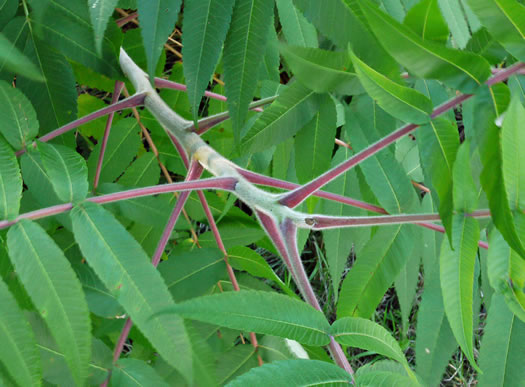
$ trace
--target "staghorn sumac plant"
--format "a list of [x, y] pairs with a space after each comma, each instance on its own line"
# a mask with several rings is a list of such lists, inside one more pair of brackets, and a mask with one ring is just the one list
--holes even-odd
[[525, 253], [523, 229], [525, 194], [524, 134], [525, 10], [521, 1], [361, 0], [186, 0], [122, 0], [7, 0], [0, 8], [0, 225], [1, 251], [0, 376], [5, 385], [219, 385], [439, 385], [442, 381], [454, 384], [521, 385], [525, 379], [523, 338], [525, 334]]

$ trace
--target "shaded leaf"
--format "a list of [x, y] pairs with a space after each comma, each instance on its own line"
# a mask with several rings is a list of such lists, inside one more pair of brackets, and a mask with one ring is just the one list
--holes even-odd
[[187, 380], [192, 380], [191, 346], [182, 319], [174, 315], [166, 315], [151, 319], [151, 316], [173, 305], [173, 301], [163, 280], [158, 272], [151, 264], [148, 258], [140, 246], [111, 214], [94, 203], [87, 202], [74, 208], [70, 213], [75, 237], [83, 254], [90, 265], [109, 291], [116, 297], [140, 330], [169, 364], [181, 372]]
[[459, 0], [438, 0], [439, 7], [443, 16], [447, 23], [455, 42], [460, 49], [464, 49], [466, 46], [470, 38], [470, 32]]
[[480, 56], [467, 52], [463, 52], [450, 49], [436, 43], [425, 41], [419, 36], [380, 10], [368, 1], [360, 2], [363, 12], [367, 19], [371, 28], [385, 49], [402, 65], [410, 72], [419, 77], [440, 80], [449, 86], [466, 93], [471, 92], [481, 85], [490, 75], [490, 70], [488, 62]]
[[351, 269], [343, 282], [339, 296], [339, 301], [337, 307], [337, 314], [338, 318], [349, 316], [369, 318], [374, 312], [384, 295], [408, 260], [412, 246], [409, 239], [408, 228], [398, 226], [380, 227], [361, 251]]
[[181, 0], [137, 0], [139, 18], [141, 25], [141, 31], [148, 64], [148, 73], [152, 81], [155, 74], [155, 70], [164, 45], [174, 28], [179, 12], [181, 5]]
[[20, 386], [31, 386], [40, 384], [41, 375], [41, 367], [35, 340], [30, 325], [2, 279], [0, 277], [0, 303], [2, 306], [2, 312], [0, 315], [0, 344], [3, 348], [0, 352], [0, 359], [6, 367], [8, 372]]
[[412, 89], [394, 82], [375, 70], [359, 59], [352, 51], [350, 54], [358, 77], [370, 97], [374, 99], [383, 110], [395, 117], [403, 121], [418, 124], [428, 123], [432, 109], [432, 104], [430, 100], [420, 93]]
[[[4, 34], [0, 32], [0, 60], [1, 64], [0, 68], [5, 69], [9, 71], [26, 77], [35, 81], [43, 81], [42, 75], [41, 75], [36, 67], [14, 44], [10, 42]], [[4, 24], [0, 22], [0, 26]]]
[[169, 258], [159, 266], [159, 271], [164, 279], [175, 301], [179, 302], [205, 294], [210, 288], [220, 280], [227, 276], [223, 253], [219, 249], [202, 248], [187, 252], [170, 254]]
[[184, 75], [187, 82], [187, 92], [195, 121], [198, 117], [200, 101], [211, 78], [219, 57], [230, 23], [234, 0], [191, 0], [184, 3], [184, 20], [182, 38], [182, 51], [183, 57]]
[[7, 241], [10, 257], [20, 279], [63, 353], [76, 383], [82, 385], [88, 374], [87, 366], [91, 355], [91, 344], [90, 323], [88, 309], [80, 283], [66, 258], [56, 244], [39, 225], [27, 220], [23, 220], [9, 229]]
[[102, 53], [102, 44], [104, 36], [105, 31], [107, 27], [108, 21], [113, 13], [116, 6], [117, 6], [118, 0], [88, 0], [88, 4], [90, 16], [91, 23], [93, 27], [94, 33], [95, 46], [98, 54], [101, 55]]
[[422, 385], [414, 378], [409, 377], [405, 369], [401, 364], [388, 360], [383, 360], [374, 363], [370, 363], [363, 366], [358, 369], [355, 375], [355, 380], [357, 385], [365, 385], [367, 386], [372, 385], [376, 387], [388, 387], [392, 386], [417, 387]]
[[72, 149], [64, 146], [48, 144], [39, 142], [38, 147], [44, 167], [48, 176], [58, 197], [64, 202], [71, 202], [75, 203], [81, 201], [86, 197], [88, 189], [87, 172], [87, 168], [86, 163], [82, 156]]
[[292, 0], [276, 0], [276, 4], [279, 14], [279, 20], [281, 24], [283, 33], [288, 44], [295, 46], [306, 47], [310, 47], [314, 48], [318, 46], [317, 32], [314, 26], [310, 24], [299, 10], [294, 5]]
[[229, 292], [196, 298], [178, 304], [163, 313], [177, 314], [187, 318], [215, 324], [229, 328], [263, 333], [295, 340], [301, 343], [312, 345], [325, 345], [329, 343], [328, 331], [329, 325], [322, 313], [301, 301], [280, 294], [256, 291], [240, 291], [238, 292]]
[[38, 134], [39, 125], [34, 108], [31, 103], [23, 93], [18, 89], [13, 87], [6, 82], [0, 80], [0, 119], [3, 123], [0, 127], [0, 132], [11, 145], [15, 149], [21, 149], [28, 145], [33, 138]]
[[495, 38], [513, 55], [521, 61], [525, 61], [525, 19], [523, 16], [525, 13], [525, 6], [517, 1], [507, 0], [467, 0], [467, 3], [482, 23]]
[[249, 104], [253, 98], [256, 86], [261, 54], [265, 49], [268, 36], [268, 30], [273, 14], [274, 2], [266, 0], [237, 0], [233, 9], [231, 24], [224, 46], [223, 62], [224, 70], [224, 80], [226, 84], [226, 95], [236, 141], [239, 141], [242, 127], [246, 118]]
[[448, 40], [449, 34], [448, 26], [443, 19], [438, 7], [438, 0], [423, 0], [411, 8], [408, 12], [403, 22], [403, 24], [410, 28], [424, 40], [428, 40], [445, 43]]
[[163, 387], [168, 387], [168, 385], [157, 373], [153, 368], [144, 361], [131, 358], [123, 358], [125, 359], [120, 359], [114, 367], [111, 376], [111, 385], [116, 386], [144, 386], [144, 387], [153, 385]]
[[6, 219], [10, 220], [15, 218], [19, 212], [21, 196], [22, 196], [22, 178], [15, 154], [11, 148], [5, 141], [1, 135], [0, 137], [0, 213], [0, 219]]
[[230, 387], [241, 386], [259, 386], [262, 384], [271, 385], [276, 387], [307, 386], [343, 386], [350, 385], [352, 381], [351, 375], [334, 364], [317, 360], [287, 360], [275, 362], [254, 368], [226, 385]]
[[294, 75], [303, 85], [312, 90], [319, 93], [336, 91], [347, 95], [362, 93], [362, 88], [356, 75], [352, 68], [351, 62], [346, 52], [336, 52], [315, 48], [311, 48], [288, 46], [280, 44], [280, 51]]
[[447, 317], [455, 337], [472, 366], [477, 369], [473, 352], [473, 302], [474, 272], [479, 232], [479, 227], [477, 220], [463, 215], [454, 215], [452, 231], [452, 246], [445, 239], [441, 245], [440, 264], [440, 275], [444, 306]]
[[251, 369], [257, 368], [256, 352], [254, 346], [247, 344], [235, 346], [224, 353], [221, 356], [217, 361], [215, 369], [216, 369], [217, 380], [219, 385], [224, 385], [230, 381], [231, 379], [243, 374]]
[[138, 157], [137, 157], [118, 180], [118, 183], [125, 186], [134, 187], [141, 187], [150, 186], [158, 184], [160, 177], [160, 167], [156, 158], [153, 152], [148, 152]]
[[525, 339], [525, 322], [519, 321], [507, 307], [502, 297], [498, 295], [494, 295], [492, 300], [487, 319], [481, 344], [479, 363], [483, 373], [479, 378], [479, 384], [481, 387], [486, 386], [516, 386], [522, 384], [525, 379], [525, 370], [523, 366], [523, 359], [525, 355], [525, 348], [521, 344]]

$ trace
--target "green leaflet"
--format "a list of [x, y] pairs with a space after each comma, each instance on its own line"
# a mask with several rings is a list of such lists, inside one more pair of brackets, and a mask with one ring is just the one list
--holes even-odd
[[471, 92], [478, 88], [490, 75], [490, 70], [488, 62], [480, 56], [467, 52], [453, 50], [436, 43], [425, 41], [419, 36], [380, 10], [367, 0], [359, 2], [372, 30], [386, 50], [402, 65], [410, 72], [421, 78], [439, 79], [449, 86], [465, 93]]
[[70, 202], [75, 203], [81, 201], [86, 197], [88, 189], [87, 172], [87, 168], [85, 160], [74, 150], [65, 146], [48, 144], [39, 142], [38, 147], [44, 167], [48, 176], [58, 197], [64, 202]]
[[[363, 227], [358, 227], [354, 228], [348, 228], [330, 229], [323, 232], [328, 267], [335, 295], [337, 295], [343, 271], [347, 266], [350, 253], [353, 245], [356, 253], [367, 242], [370, 237], [370, 229]], [[355, 170], [349, 170], [343, 175], [331, 182], [325, 187], [326, 191], [342, 195], [347, 197], [360, 198], [359, 183]], [[366, 211], [340, 203], [332, 201], [323, 201], [323, 212], [330, 215], [343, 216], [364, 216]], [[347, 159], [351, 156], [351, 151], [345, 147], [340, 147], [337, 151], [332, 161], [332, 166], [335, 166]]]
[[346, 52], [337, 52], [324, 50], [316, 48], [312, 48], [288, 46], [281, 44], [280, 51], [295, 76], [303, 85], [316, 92], [320, 93], [336, 91], [342, 94], [350, 95], [357, 94], [362, 92], [362, 88], [356, 75], [353, 71], [350, 60]]
[[192, 107], [194, 120], [198, 118], [200, 101], [209, 82], [219, 58], [231, 18], [234, 0], [191, 0], [184, 3], [183, 46], [182, 52], [183, 56], [184, 75], [187, 82], [187, 91], [189, 100]]
[[469, 140], [465, 140], [458, 149], [455, 162], [453, 168], [453, 193], [454, 209], [460, 213], [468, 213], [473, 211], [477, 208], [478, 198], [478, 192], [472, 176], [470, 161], [470, 144]]
[[337, 307], [337, 317], [359, 317], [370, 318], [385, 293], [392, 284], [408, 260], [412, 246], [410, 240], [409, 229], [405, 226], [384, 226], [379, 229], [361, 251], [351, 269], [343, 282], [339, 296], [339, 301]]
[[[417, 373], [427, 385], [432, 386], [439, 384], [444, 371], [450, 358], [457, 347], [456, 342], [445, 314], [439, 276], [439, 248], [442, 239], [441, 235], [432, 230], [422, 229], [423, 243], [423, 257], [425, 280], [424, 289], [418, 311], [418, 318], [416, 330], [416, 342], [415, 347], [416, 355]], [[436, 211], [433, 205], [431, 196], [425, 195], [423, 201], [422, 212], [431, 213]]]
[[461, 49], [465, 48], [470, 38], [470, 34], [466, 19], [459, 0], [438, 0], [439, 7], [443, 16], [447, 23], [453, 38], [457, 46]]
[[334, 101], [327, 94], [321, 98], [319, 109], [315, 114], [311, 121], [300, 130], [295, 137], [295, 162], [297, 178], [299, 183], [303, 184], [322, 174], [330, 167], [331, 155], [337, 127], [336, 124], [336, 111]]
[[521, 61], [525, 61], [525, 6], [517, 1], [511, 0], [466, 0], [469, 6], [494, 38], [506, 48], [510, 53]]
[[[47, 133], [72, 121], [77, 118], [77, 93], [75, 80], [71, 66], [63, 55], [56, 51], [44, 41], [37, 38], [30, 27], [29, 37], [24, 52], [36, 65], [45, 82], [35, 82], [24, 77], [17, 78], [17, 87], [28, 97], [36, 111], [40, 127], [40, 135]], [[55, 141], [65, 141], [63, 135]]]
[[223, 62], [224, 68], [224, 80], [226, 84], [226, 92], [228, 108], [230, 112], [236, 143], [240, 140], [241, 131], [246, 118], [249, 104], [254, 96], [261, 59], [261, 52], [265, 51], [268, 34], [268, 29], [271, 23], [274, 6], [274, 0], [237, 0], [233, 9], [231, 24], [224, 46]]
[[[7, 38], [9, 42], [9, 50], [4, 51], [5, 55], [10, 55], [11, 49], [14, 48], [18, 49], [22, 54], [26, 43], [29, 30], [28, 24], [25, 17], [21, 16], [18, 16], [13, 18], [8, 22], [4, 24], [0, 23], [3, 26], [2, 33], [6, 39]], [[10, 71], [10, 57], [5, 58], [3, 57], [0, 61], [0, 79], [10, 82], [13, 80], [17, 69], [12, 67]], [[0, 18], [2, 17], [2, 13], [0, 13]]]
[[518, 320], [514, 314], [509, 310], [502, 297], [498, 295], [494, 295], [492, 300], [487, 319], [481, 344], [479, 363], [483, 373], [479, 378], [479, 386], [517, 386], [523, 383], [525, 379], [525, 369], [523, 366], [523, 361], [525, 354], [525, 350], [522, 344], [525, 339], [525, 323]]
[[489, 241], [489, 250], [487, 258], [487, 273], [490, 284], [497, 294], [503, 295], [509, 309], [520, 319], [525, 322], [525, 295], [523, 291], [525, 284], [525, 261], [513, 250], [509, 246], [505, 241], [500, 233], [496, 228], [491, 233]]
[[18, 215], [19, 211], [23, 185], [19, 166], [14, 152], [1, 135], [0, 138], [0, 214], [0, 219], [4, 220], [6, 219], [10, 220], [15, 218]]
[[416, 136], [419, 148], [421, 161], [425, 175], [430, 181], [434, 190], [432, 190], [433, 197], [437, 197], [439, 201], [438, 210], [444, 226], [447, 231], [448, 238], [451, 237], [450, 231], [452, 226], [453, 202], [452, 192], [453, 188], [452, 170], [456, 157], [457, 150], [459, 146], [459, 137], [457, 129], [449, 120], [441, 118], [436, 118], [429, 123], [418, 130]]
[[75, 238], [85, 258], [109, 291], [115, 296], [137, 326], [165, 360], [180, 372], [190, 382], [192, 378], [191, 346], [182, 319], [174, 315], [163, 315], [152, 319], [152, 315], [157, 314], [173, 305], [173, 301], [164, 282], [159, 273], [152, 265], [141, 247], [112, 215], [101, 207], [93, 203], [86, 202], [70, 212]]
[[438, 7], [438, 0], [423, 0], [414, 6], [409, 10], [403, 23], [405, 25], [410, 28], [419, 36], [424, 40], [434, 41], [444, 43], [448, 40], [449, 34], [449, 30], [447, 25], [443, 19]]
[[395, 117], [406, 122], [418, 124], [423, 124], [429, 122], [432, 111], [432, 104], [430, 100], [422, 94], [413, 89], [403, 86], [392, 81], [382, 74], [378, 72], [359, 59], [352, 51], [350, 55], [358, 77], [370, 97], [374, 99], [383, 110]]
[[4, 0], [0, 6], [0, 25], [5, 25], [9, 20], [15, 16], [17, 11], [18, 5], [19, 5], [17, 0]]
[[295, 386], [347, 386], [351, 384], [352, 379], [351, 375], [336, 365], [327, 362], [316, 360], [287, 360], [268, 363], [260, 367], [256, 367], [227, 384], [228, 387], [253, 387], [263, 385], [271, 385], [276, 387]]
[[525, 108], [517, 97], [514, 97], [509, 107], [506, 112], [501, 132], [501, 141], [502, 169], [503, 179], [511, 211], [520, 211], [525, 209], [525, 157], [520, 150], [525, 143], [525, 134], [522, 127], [525, 120]]
[[145, 361], [131, 358], [125, 358], [119, 360], [114, 367], [111, 376], [111, 384], [117, 386], [152, 386], [167, 387], [169, 386], [150, 365], [148, 365]]
[[301, 129], [314, 115], [317, 110], [319, 97], [312, 91], [308, 89], [298, 82], [294, 82], [293, 84], [286, 88], [272, 104], [270, 107], [265, 109], [242, 139], [241, 148], [241, 153], [254, 153], [280, 143], [291, 137]]
[[181, 0], [137, 0], [139, 18], [141, 21], [141, 31], [148, 64], [148, 73], [152, 82], [155, 75], [155, 70], [164, 45], [175, 26], [181, 5]]
[[248, 371], [257, 367], [256, 352], [252, 345], [246, 344], [242, 345], [238, 345], [223, 353], [217, 361], [215, 367], [218, 385], [223, 386], [230, 381], [240, 375], [244, 375]]
[[218, 281], [227, 277], [226, 268], [224, 261], [224, 257], [221, 251], [217, 249], [206, 248], [202, 248], [187, 252], [181, 253], [175, 252], [170, 255], [168, 260], [159, 266], [159, 271], [167, 285], [170, 292], [176, 302], [180, 302], [192, 298], [203, 295], [213, 287]]
[[[12, 43], [7, 38], [3, 33], [0, 33], [0, 69], [5, 69], [9, 71], [39, 82], [43, 81], [43, 78], [34, 64]], [[0, 25], [4, 25], [2, 22]]]
[[255, 251], [247, 247], [241, 246], [236, 246], [228, 249], [228, 263], [234, 268], [238, 270], [243, 270], [254, 276], [269, 279], [279, 286], [285, 293], [292, 297], [297, 297], [295, 293], [278, 277], [270, 266], [263, 257], [262, 257]]
[[357, 385], [380, 387], [402, 386], [407, 387], [420, 387], [421, 385], [416, 378], [412, 374], [408, 374], [405, 368], [400, 364], [390, 360], [381, 360], [376, 362], [367, 364], [358, 369], [355, 375], [355, 381]]
[[329, 0], [325, 0], [321, 2], [317, 0], [294, 0], [295, 5], [303, 11], [304, 15], [311, 23], [315, 25], [321, 34], [325, 36], [338, 46], [341, 50], [347, 50], [349, 43], [357, 55], [364, 61], [391, 78], [395, 77], [399, 77], [399, 66], [379, 43], [368, 27], [364, 18], [355, 1]]
[[301, 12], [294, 5], [292, 0], [276, 0], [276, 4], [279, 14], [279, 20], [281, 24], [283, 33], [288, 44], [295, 46], [316, 48], [318, 44], [317, 32], [314, 26], [308, 22]]
[[[403, 168], [389, 149], [385, 149], [381, 152], [368, 158], [361, 163], [360, 167], [370, 188], [376, 196], [381, 206], [391, 213], [406, 213], [411, 211], [417, 200], [415, 192]], [[390, 132], [395, 125], [395, 121], [382, 110], [367, 96], [359, 99], [346, 110], [346, 122], [345, 129], [355, 152], [360, 151]]]
[[[100, 182], [113, 182], [125, 169], [133, 160], [136, 155], [141, 144], [138, 134], [140, 130], [137, 121], [133, 118], [127, 118], [119, 121], [112, 126], [105, 153], [100, 175]], [[99, 142], [90, 155], [87, 163], [90, 186], [92, 184], [95, 174], [101, 148], [101, 142]]]
[[399, 303], [401, 312], [402, 330], [403, 335], [407, 335], [409, 327], [409, 317], [413, 307], [419, 280], [422, 244], [421, 233], [422, 229], [414, 229], [414, 248], [404, 267], [401, 269], [399, 274], [395, 280], [395, 290]]
[[366, 319], [355, 317], [348, 317], [336, 320], [331, 327], [330, 332], [334, 339], [341, 344], [366, 350], [378, 353], [393, 359], [403, 364], [408, 373], [412, 373], [405, 357], [397, 342], [385, 328], [374, 322]]
[[9, 291], [4, 281], [0, 277], [0, 303], [2, 306], [2, 312], [0, 315], [0, 344], [3, 348], [0, 352], [0, 360], [5, 366], [11, 377], [21, 386], [32, 386], [40, 384], [41, 376], [41, 367], [35, 339], [30, 326], [22, 311]]
[[144, 187], [158, 184], [160, 176], [160, 168], [157, 160], [153, 152], [148, 152], [138, 157], [132, 163], [126, 170], [123, 175], [119, 178], [118, 183], [125, 186], [132, 187]]
[[102, 45], [105, 31], [107, 27], [108, 21], [112, 15], [116, 6], [117, 6], [118, 0], [88, 0], [88, 4], [90, 16], [91, 23], [93, 27], [94, 33], [95, 46], [97, 51], [98, 55], [102, 55]]
[[[121, 72], [117, 60], [119, 42], [115, 42], [104, 36], [102, 43], [102, 55], [98, 54], [95, 45], [95, 32], [90, 19], [87, 2], [72, 2], [65, 0], [51, 0], [47, 2], [32, 2], [34, 14], [31, 15], [31, 21], [41, 37], [45, 39], [47, 43], [51, 45], [69, 58], [111, 78], [120, 78]], [[115, 31], [117, 25], [110, 25]]]
[[445, 239], [441, 245], [440, 264], [440, 275], [443, 298], [446, 315], [456, 339], [472, 366], [479, 370], [474, 360], [473, 347], [473, 300], [474, 272], [479, 234], [479, 227], [477, 220], [463, 215], [454, 215], [452, 230], [452, 247]]
[[329, 341], [328, 331], [329, 325], [323, 314], [303, 302], [293, 298], [271, 292], [251, 291], [240, 291], [238, 292], [228, 292], [195, 298], [173, 306], [162, 313], [176, 314], [187, 318], [230, 328], [267, 334], [292, 339], [304, 344], [315, 345], [327, 345]]
[[91, 357], [91, 329], [88, 309], [80, 283], [66, 258], [56, 244], [39, 225], [27, 220], [23, 220], [11, 228], [8, 233], [7, 242], [10, 257], [20, 279], [61, 350], [64, 354], [66, 361], [76, 383], [82, 385], [88, 375], [88, 363]]
[[36, 115], [35, 111], [31, 103], [25, 95], [18, 89], [13, 87], [6, 82], [0, 80], [0, 119], [2, 123], [0, 127], [0, 132], [13, 148], [18, 150], [24, 148], [38, 133], [39, 124]]

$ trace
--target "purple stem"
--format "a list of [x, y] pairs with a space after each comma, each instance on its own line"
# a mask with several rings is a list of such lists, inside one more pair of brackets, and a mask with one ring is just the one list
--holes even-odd
[[[156, 268], [160, 261], [162, 254], [163, 253], [177, 221], [191, 191], [184, 191], [178, 198], [175, 206], [165, 227], [152, 259], [152, 263]], [[197, 161], [191, 163], [186, 177], [186, 181], [192, 181], [197, 180], [201, 175], [204, 169]]]
[[[279, 202], [291, 208], [295, 207], [320, 188], [351, 168], [388, 146], [403, 136], [415, 130], [420, 125], [412, 124], [407, 124], [359, 152], [347, 160], [308, 183], [284, 196]], [[432, 119], [450, 110], [464, 101], [473, 96], [469, 94], [464, 94], [453, 98], [436, 108], [431, 115]], [[490, 86], [506, 79], [518, 71], [525, 66], [522, 62], [500, 72], [485, 82], [486, 85]]]
[[[110, 132], [113, 119], [115, 113], [114, 111], [109, 114], [106, 123], [105, 129], [100, 152], [97, 164], [96, 171], [94, 179], [93, 192], [96, 192], [97, 187], [98, 187], [101, 170], [107, 144]], [[112, 96], [111, 105], [114, 105], [118, 100], [125, 83], [120, 81], [116, 81], [115, 83], [113, 95]]]
[[[237, 179], [230, 177], [221, 177], [219, 178], [212, 178], [195, 181], [181, 182], [141, 188], [119, 192], [88, 198], [86, 200], [94, 203], [103, 204], [129, 199], [165, 193], [171, 193], [179, 191], [186, 191], [212, 189], [217, 189], [229, 191], [234, 191]], [[72, 209], [73, 203], [65, 203], [33, 211], [20, 215], [12, 221], [6, 220], [0, 220], [0, 230], [11, 226], [23, 219], [31, 219], [33, 220], [63, 213]]]
[[[355, 227], [371, 225], [414, 223], [419, 223], [427, 221], [441, 221], [439, 214], [405, 214], [401, 215], [378, 216], [366, 217], [337, 217], [317, 215], [313, 215], [305, 221], [312, 223], [315, 230], [335, 228], [346, 227]], [[483, 218], [490, 217], [490, 210], [479, 210], [464, 215], [475, 218]]]
[[[38, 141], [45, 142], [50, 140], [75, 128], [90, 121], [111, 113], [128, 108], [136, 107], [142, 105], [146, 96], [146, 93], [143, 93], [134, 95], [119, 102], [101, 109], [69, 123], [37, 139]], [[22, 149], [15, 153], [17, 157], [26, 152], [26, 149]], [[37, 147], [35, 143], [32, 143], [33, 147]]]
[[[269, 177], [250, 171], [241, 168], [237, 168], [237, 171], [251, 183], [273, 187], [287, 189], [293, 189], [301, 186], [297, 184]], [[331, 193], [323, 191], [317, 191], [312, 194], [316, 196], [367, 210], [378, 213], [387, 214], [387, 211], [380, 207], [354, 199]], [[446, 231], [442, 226], [431, 223], [422, 222], [417, 224], [422, 227], [443, 233]], [[488, 243], [479, 240], [478, 244], [481, 248], [488, 249]]]

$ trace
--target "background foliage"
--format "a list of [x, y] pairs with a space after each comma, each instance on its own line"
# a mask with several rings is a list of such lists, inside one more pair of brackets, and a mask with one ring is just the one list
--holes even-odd
[[[0, 317], [0, 384], [11, 385], [273, 385], [454, 385], [519, 386], [525, 381], [525, 154], [525, 90], [525, 8], [521, 0], [77, 0], [3, 0], [0, 4]], [[320, 312], [301, 300], [291, 276], [250, 207], [222, 189], [191, 194], [166, 246], [159, 242], [178, 197], [168, 193], [106, 203], [103, 195], [185, 180], [185, 162], [153, 115], [146, 109], [121, 110], [143, 104], [120, 96], [134, 90], [117, 63], [121, 46], [147, 74], [186, 85], [187, 91], [163, 88], [159, 94], [179, 115], [194, 122], [209, 145], [242, 168], [272, 177], [276, 193], [288, 183], [304, 184], [377, 143], [378, 150], [325, 186], [325, 191], [356, 200], [351, 202], [311, 196], [297, 208], [304, 212], [340, 216], [407, 215], [408, 223], [418, 223], [410, 215], [439, 213], [440, 225], [401, 224], [299, 231], [297, 246], [321, 306]], [[341, 345], [355, 373], [337, 367], [324, 347], [334, 340]], [[74, 121], [119, 102], [123, 106], [104, 120], [102, 112], [78, 122]], [[229, 111], [210, 131], [205, 117]], [[394, 142], [387, 139], [398, 127], [411, 133]], [[250, 110], [252, 100], [270, 106]], [[224, 247], [217, 244], [216, 222]], [[158, 254], [158, 269], [149, 261]], [[215, 221], [210, 222], [204, 201]]]

